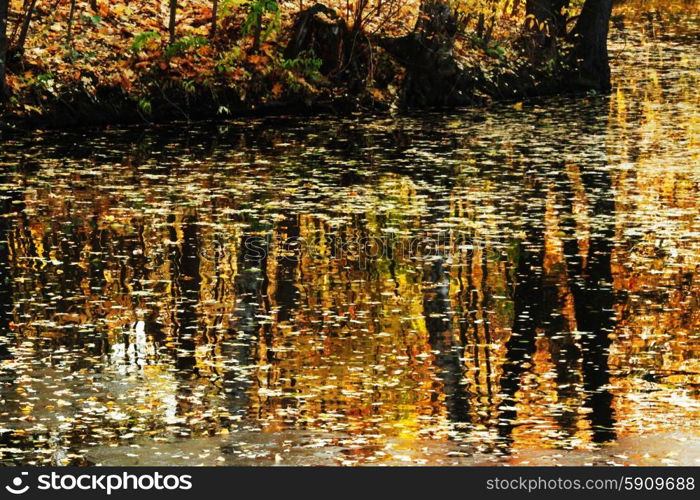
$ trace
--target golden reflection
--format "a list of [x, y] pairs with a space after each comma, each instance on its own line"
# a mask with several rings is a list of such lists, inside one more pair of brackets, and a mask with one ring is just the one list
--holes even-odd
[[[605, 461], [606, 448], [619, 455], [627, 437], [675, 434], [690, 442], [698, 437], [700, 366], [700, 239], [698, 185], [697, 51], [681, 45], [667, 58], [665, 42], [645, 25], [630, 24], [626, 35], [637, 39], [616, 63], [616, 89], [611, 97], [540, 105], [528, 115], [487, 114], [486, 122], [445, 127], [455, 117], [398, 118], [368, 125], [315, 123], [277, 132], [256, 124], [224, 126], [217, 145], [196, 134], [181, 142], [149, 135], [134, 149], [129, 134], [105, 138], [75, 156], [38, 149], [33, 160], [9, 157], [18, 167], [0, 178], [6, 193], [0, 225], [7, 238], [0, 267], [11, 286], [1, 296], [11, 314], [0, 332], [11, 353], [2, 363], [0, 458], [4, 462], [74, 464], [109, 461], [111, 448], [148, 463], [201, 459], [205, 463], [379, 464], [533, 463], [534, 452], [586, 452], [584, 462]], [[682, 457], [644, 457], [644, 461], [680, 463]], [[630, 17], [631, 9], [642, 2], [626, 2], [618, 14]], [[189, 442], [207, 452], [185, 452]]]

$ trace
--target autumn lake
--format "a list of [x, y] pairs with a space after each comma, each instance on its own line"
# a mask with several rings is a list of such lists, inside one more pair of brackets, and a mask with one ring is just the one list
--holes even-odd
[[24, 465], [700, 465], [700, 114], [700, 23], [696, 12], [677, 12], [664, 23], [618, 17], [611, 38], [613, 93], [547, 98], [448, 111], [244, 118], [225, 121], [39, 132], [9, 137], [2, 145], [0, 175], [0, 463]]

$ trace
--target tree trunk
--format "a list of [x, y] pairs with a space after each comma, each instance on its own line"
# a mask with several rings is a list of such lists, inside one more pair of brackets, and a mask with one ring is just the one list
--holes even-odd
[[314, 56], [322, 60], [321, 73], [332, 78], [337, 78], [344, 69], [349, 67], [350, 47], [352, 43], [350, 31], [345, 21], [332, 9], [318, 3], [313, 6], [299, 13], [293, 26], [289, 42], [283, 54], [285, 59], [289, 60], [298, 58], [305, 51], [313, 51]]
[[[570, 0], [527, 0], [526, 7], [526, 13], [533, 16], [537, 23], [537, 30], [545, 32], [549, 37], [557, 37], [565, 34], [566, 22], [566, 15], [562, 11], [569, 6]], [[539, 29], [540, 24], [544, 25], [542, 30]]]
[[24, 15], [18, 41], [16, 47], [16, 53], [18, 56], [22, 56], [24, 52], [24, 49], [31, 21], [37, 1], [38, 0], [32, 0], [27, 10]]
[[175, 40], [176, 19], [177, 7], [177, 0], [170, 0], [170, 4], [169, 27], [169, 41], [170, 45], [174, 44]]
[[72, 34], [74, 15], [75, 14], [76, 0], [71, 0], [69, 15], [67, 27], [67, 33], [66, 37], [68, 49], [72, 49]]
[[474, 76], [461, 66], [454, 54], [454, 42], [458, 29], [457, 17], [448, 2], [440, 0], [424, 0], [421, 5], [421, 12], [413, 32], [403, 37], [383, 39], [379, 40], [380, 45], [392, 55], [407, 70], [402, 99], [404, 105], [410, 107], [441, 106], [455, 106], [471, 104], [476, 101], [474, 94]]
[[253, 34], [253, 45], [252, 50], [257, 53], [259, 51], [261, 39], [262, 29], [262, 13], [257, 17], [256, 21]]
[[424, 0], [421, 4], [421, 12], [418, 19], [414, 31], [419, 32], [423, 38], [432, 40], [436, 38], [440, 41], [453, 43], [457, 30], [456, 17], [451, 7], [450, 3], [440, 0]]
[[601, 92], [609, 92], [611, 88], [609, 59], [607, 47], [607, 41], [609, 29], [609, 25], [612, 9], [612, 0], [586, 0], [579, 18], [572, 32], [571, 39], [574, 45], [573, 53], [576, 70], [576, 86], [584, 88], [597, 90]]
[[4, 100], [6, 93], [6, 84], [5, 79], [7, 52], [8, 52], [7, 23], [9, 8], [9, 0], [0, 0], [0, 101]]
[[212, 13], [212, 21], [210, 33], [210, 37], [213, 39], [215, 37], [217, 28], [218, 6], [218, 0], [213, 0]]

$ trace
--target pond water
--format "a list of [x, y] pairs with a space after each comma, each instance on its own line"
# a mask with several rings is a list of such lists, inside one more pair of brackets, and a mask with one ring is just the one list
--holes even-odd
[[664, 24], [649, 17], [616, 31], [613, 44], [615, 91], [608, 97], [564, 98], [448, 113], [334, 118], [268, 118], [226, 123], [37, 134], [4, 142], [0, 161], [0, 463], [133, 465], [190, 464], [222, 465], [675, 464], [700, 465], [700, 149], [698, 16], [690, 12]]

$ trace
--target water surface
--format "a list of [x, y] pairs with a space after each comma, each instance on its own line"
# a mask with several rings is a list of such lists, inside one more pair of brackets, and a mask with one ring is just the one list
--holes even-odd
[[615, 34], [615, 92], [609, 97], [566, 98], [478, 110], [391, 117], [274, 118], [227, 123], [41, 134], [5, 142], [0, 160], [0, 358], [0, 462], [23, 464], [281, 464], [336, 465], [389, 464], [700, 464], [700, 276], [700, 199], [697, 17], [690, 16], [658, 33], [637, 26]]

